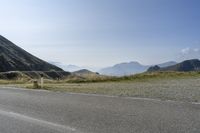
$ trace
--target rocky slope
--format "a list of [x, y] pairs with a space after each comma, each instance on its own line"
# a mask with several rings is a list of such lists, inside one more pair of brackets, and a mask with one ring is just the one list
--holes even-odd
[[17, 46], [13, 43], [7, 39], [0, 35], [0, 72], [15, 71], [51, 71], [53, 70], [58, 71], [62, 71], [62, 69], [54, 65], [48, 63], [32, 55], [21, 48]]
[[191, 60], [187, 60], [182, 62], [175, 65], [170, 66], [162, 68], [161, 68], [158, 66], [154, 66], [149, 68], [148, 70], [149, 72], [156, 71], [181, 71], [185, 72], [192, 71], [200, 71], [200, 60], [198, 59], [193, 59]]

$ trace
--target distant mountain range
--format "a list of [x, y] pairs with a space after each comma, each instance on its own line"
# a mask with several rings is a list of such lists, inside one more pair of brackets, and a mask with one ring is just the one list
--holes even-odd
[[17, 46], [13, 43], [4, 37], [0, 35], [0, 72], [15, 71], [49, 71], [53, 70], [58, 71], [63, 71], [62, 69], [56, 66], [46, 62], [32, 55], [21, 48]]
[[[118, 64], [115, 65], [111, 67], [107, 67], [99, 70], [95, 69], [95, 68], [82, 67], [74, 65], [65, 65], [61, 63], [57, 62], [49, 62], [51, 63], [58, 66], [62, 68], [66, 71], [73, 72], [81, 70], [86, 70], [95, 72], [95, 70], [97, 70], [97, 72], [103, 75], [114, 76], [119, 76], [130, 75], [138, 73], [141, 73], [147, 71], [147, 69], [151, 66], [149, 65], [143, 65], [137, 62], [122, 63]], [[163, 64], [158, 64], [158, 66], [163, 67], [170, 66], [176, 64], [177, 64], [177, 63], [173, 61], [168, 61], [170, 62], [161, 63]]]
[[187, 60], [177, 64], [165, 67], [162, 68], [156, 65], [157, 66], [153, 66], [148, 69], [149, 72], [156, 71], [181, 71], [185, 72], [192, 71], [200, 71], [200, 60], [198, 59], [193, 59], [191, 60]]
[[80, 70], [85, 69], [95, 72], [99, 70], [100, 68], [93, 67], [81, 66], [74, 65], [70, 64], [69, 65], [59, 62], [49, 61], [49, 63], [53, 64], [61, 68], [66, 71], [71, 72], [79, 71]]
[[[62, 68], [66, 71], [75, 72], [72, 74], [80, 74], [99, 75], [98, 73], [104, 75], [119, 76], [130, 75], [147, 71], [196, 71], [200, 71], [200, 60], [196, 59], [188, 60], [179, 63], [172, 61], [167, 62], [153, 66], [147, 65], [143, 65], [138, 62], [134, 62], [122, 63], [114, 65], [114, 66], [101, 69], [96, 73], [97, 68], [81, 67], [74, 65], [65, 65], [61, 63], [57, 62], [53, 62], [49, 63], [38, 58], [33, 55], [32, 55], [16, 45], [4, 37], [0, 35], [0, 72], [17, 71], [64, 71], [60, 68]], [[69, 73], [54, 73], [54, 75], [69, 75]], [[53, 73], [45, 73], [47, 76]]]
[[[147, 71], [147, 69], [151, 66], [147, 65], [143, 65], [137, 62], [130, 62], [128, 63], [123, 63], [117, 64], [111, 67], [104, 68], [97, 72], [99, 72], [99, 73], [104, 75], [119, 76], [130, 75], [138, 73], [141, 73]], [[161, 63], [163, 64], [158, 64], [159, 67], [163, 67], [170, 66], [176, 64], [177, 64], [177, 63], [173, 61], [168, 61], [170, 62]]]
[[60, 62], [54, 62], [50, 61], [49, 63], [53, 64], [61, 68], [66, 71], [71, 72], [77, 71], [82, 69], [86, 69], [84, 67], [80, 67], [75, 65], [66, 65]]
[[104, 68], [99, 71], [99, 73], [104, 75], [119, 76], [129, 75], [133, 74], [143, 72], [147, 70], [149, 66], [141, 65], [140, 63], [136, 62], [130, 62], [128, 63], [123, 63], [117, 64], [111, 67]]

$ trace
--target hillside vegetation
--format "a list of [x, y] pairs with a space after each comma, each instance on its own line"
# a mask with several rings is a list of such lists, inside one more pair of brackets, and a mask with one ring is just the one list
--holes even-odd
[[28, 82], [33, 80], [40, 79], [42, 75], [47, 82], [57, 83], [86, 83], [105, 82], [129, 82], [140, 81], [138, 82], [153, 80], [172, 79], [189, 78], [200, 77], [200, 72], [177, 72], [171, 71], [159, 72], [161, 71], [155, 72], [147, 72], [139, 74], [128, 76], [117, 77], [100, 75], [98, 73], [90, 72], [85, 73], [75, 72], [73, 73], [61, 71], [48, 71], [44, 72], [38, 71], [27, 71], [21, 72], [17, 71], [13, 71], [11, 72], [1, 72], [0, 75], [0, 80], [6, 82], [6, 81], [10, 83], [13, 81], [13, 82], [17, 82], [21, 81]]
[[[188, 101], [189, 102], [200, 102], [200, 72], [152, 72], [150, 73], [146, 73], [129, 76], [121, 77], [109, 77], [96, 74], [85, 74], [81, 75], [71, 74], [62, 79], [58, 80], [45, 78], [44, 85], [43, 89], [54, 91], [61, 91], [77, 93], [101, 94], [105, 95], [124, 96], [146, 98], [150, 98], [166, 100]], [[25, 78], [14, 80], [0, 80], [0, 84], [4, 86], [11, 86], [29, 88], [33, 89], [32, 81], [35, 79], [25, 80]], [[40, 89], [39, 87], [34, 89]]]
[[151, 72], [158, 71], [172, 71], [187, 72], [196, 71], [200, 71], [200, 60], [198, 59], [193, 59], [189, 60], [186, 60], [180, 63], [166, 67], [160, 68], [162, 67], [156, 66], [158, 65], [149, 68], [147, 71]]
[[[191, 102], [200, 102], [200, 72], [190, 72], [186, 73], [182, 72], [157, 72], [155, 73], [145, 73], [132, 76], [118, 78], [116, 77], [103, 77], [100, 79], [95, 77], [95, 79], [91, 77], [90, 78], [86, 77], [77, 81], [77, 79], [72, 80], [50, 81], [45, 81], [44, 89], [54, 91], [61, 91], [77, 93], [101, 94], [106, 95], [129, 97], [151, 98], [155, 99], [168, 100], [184, 101]], [[32, 88], [32, 84], [21, 84], [20, 87]]]

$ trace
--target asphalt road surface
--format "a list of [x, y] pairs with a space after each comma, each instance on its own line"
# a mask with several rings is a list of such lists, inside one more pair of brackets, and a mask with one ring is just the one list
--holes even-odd
[[168, 101], [150, 100], [146, 99], [126, 98], [103, 96], [95, 95], [73, 94], [58, 92], [54, 92], [30, 90], [0, 87], [0, 133], [200, 133], [200, 104], [185, 103]]

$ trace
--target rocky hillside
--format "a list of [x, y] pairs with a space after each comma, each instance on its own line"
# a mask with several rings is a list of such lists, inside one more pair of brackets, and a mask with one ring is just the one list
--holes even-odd
[[154, 66], [149, 68], [148, 70], [149, 72], [156, 71], [181, 71], [185, 72], [192, 71], [200, 71], [200, 60], [198, 59], [193, 59], [191, 60], [187, 60], [182, 62], [175, 65], [170, 66], [162, 68], [161, 68], [158, 66]]
[[0, 72], [15, 71], [51, 71], [53, 70], [58, 71], [62, 71], [62, 69], [54, 65], [48, 63], [32, 55], [21, 48], [17, 46], [13, 43], [7, 39], [0, 35]]

